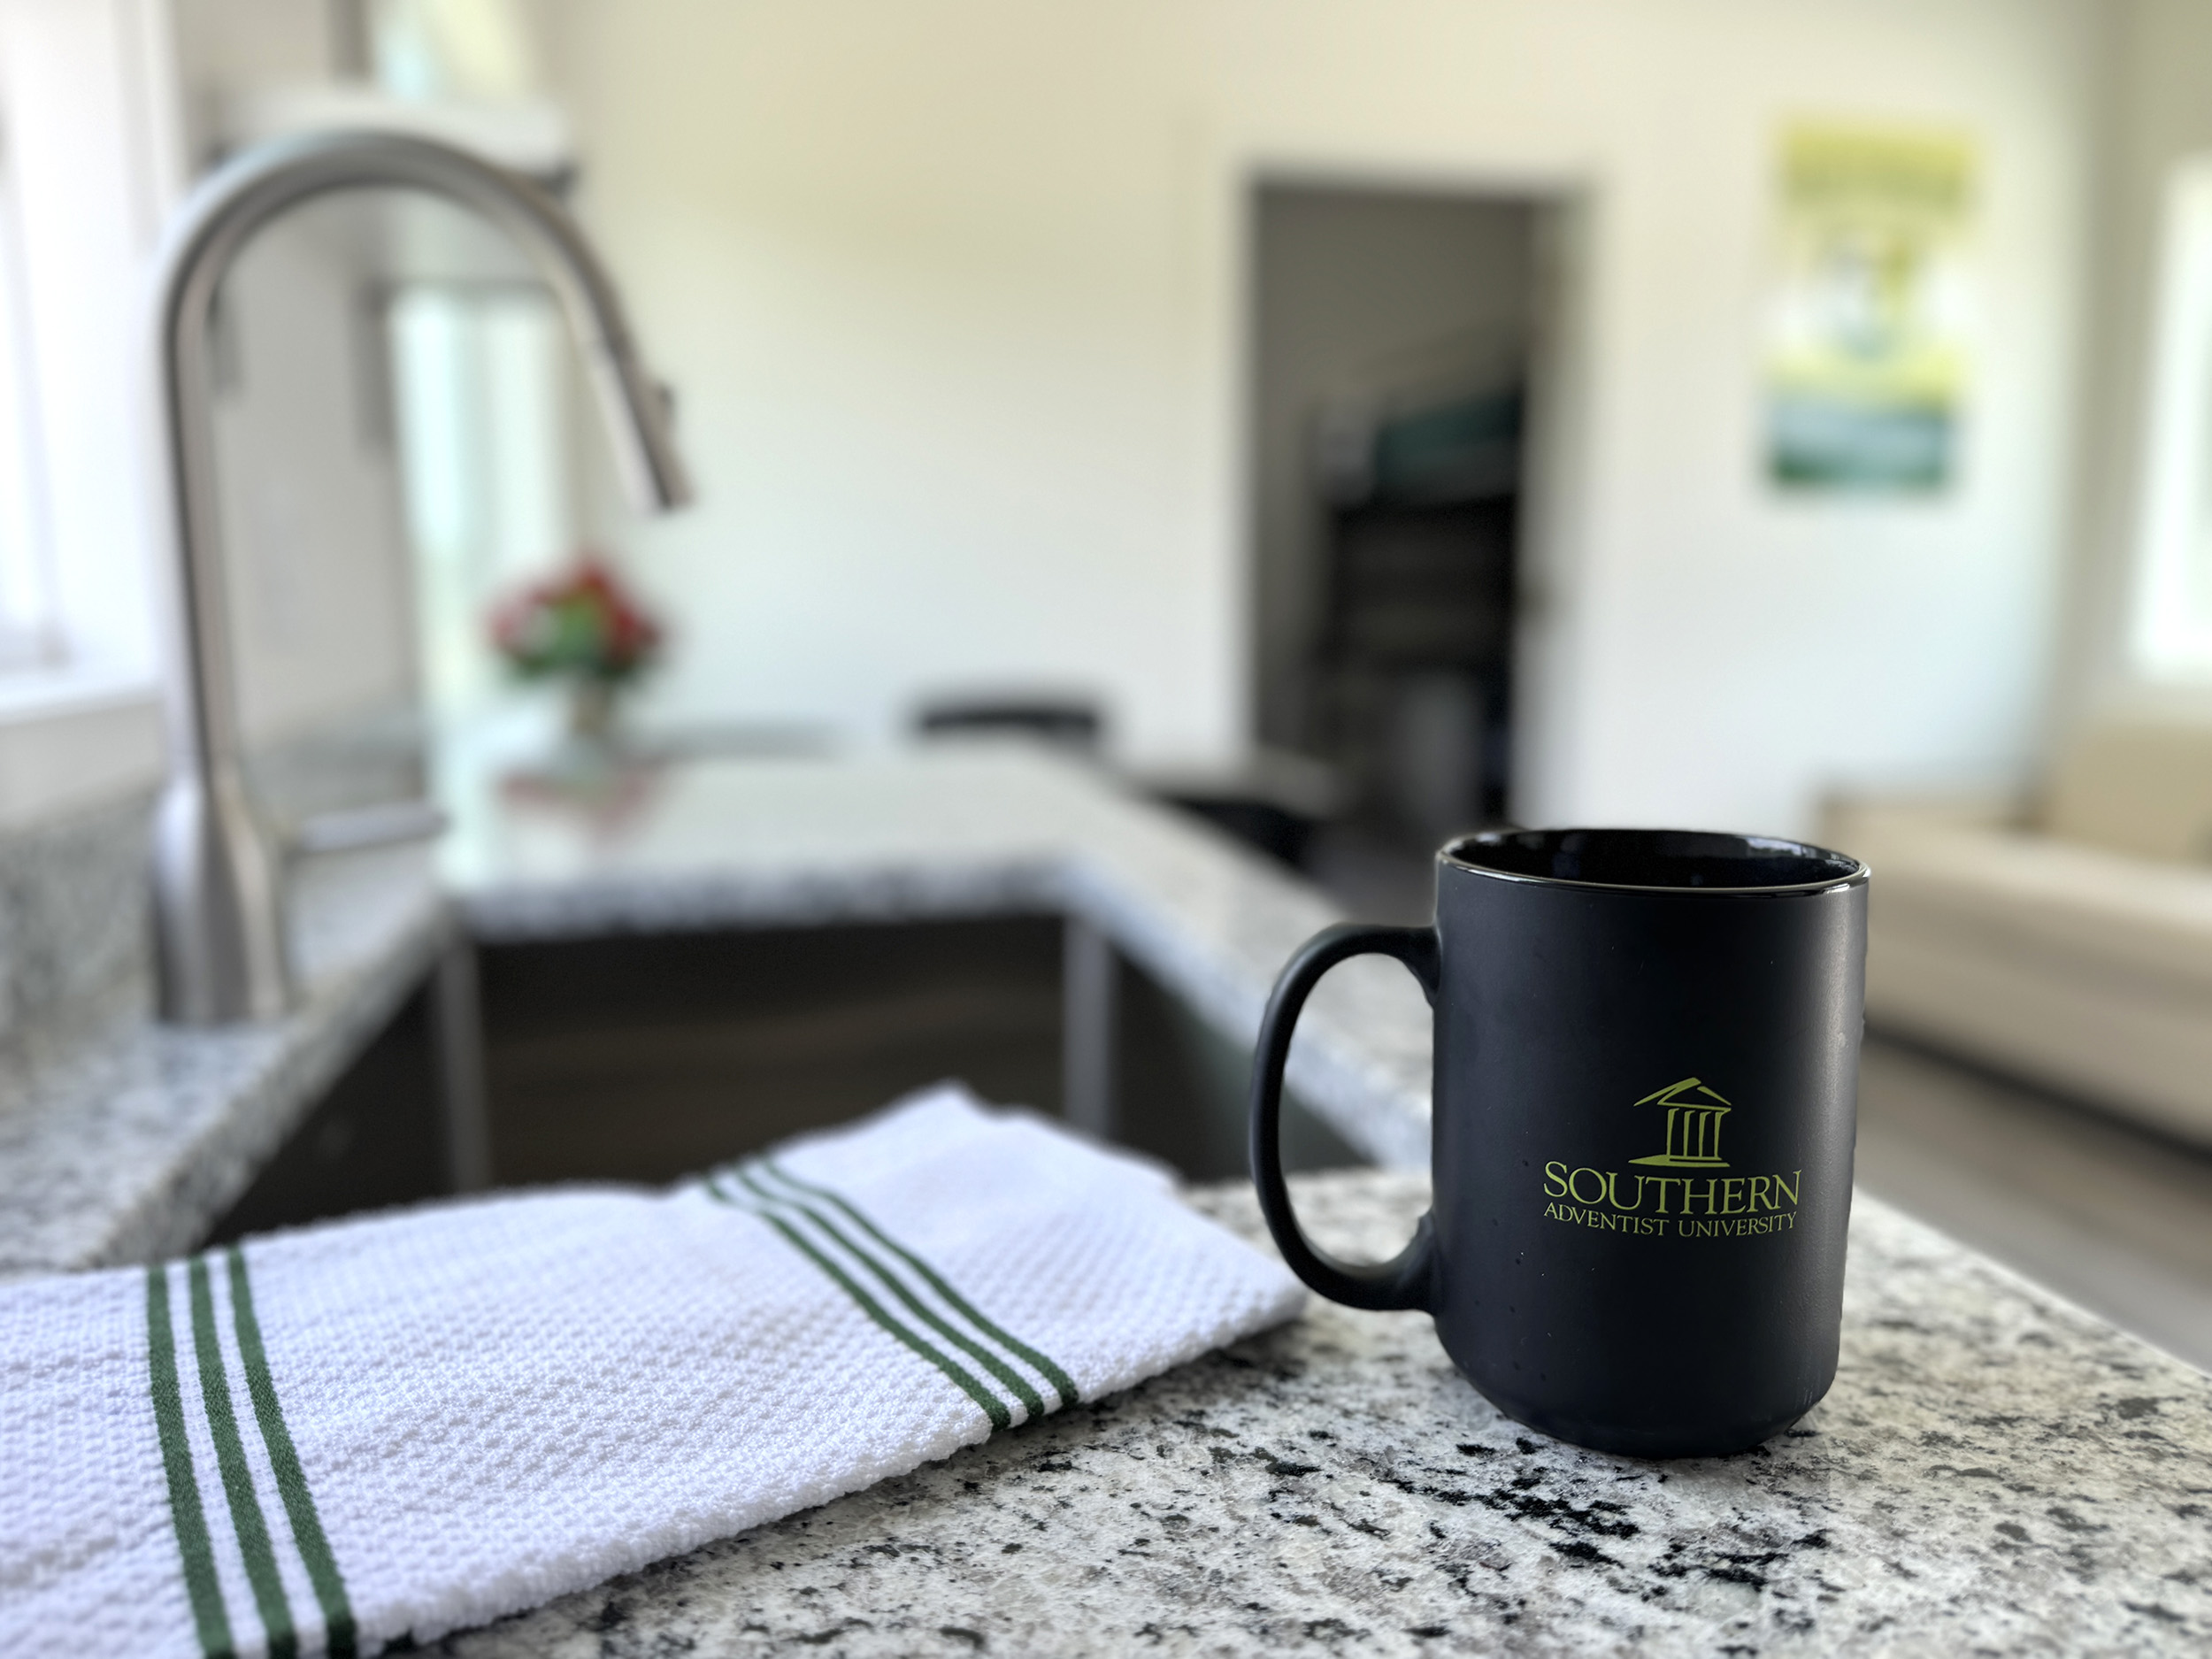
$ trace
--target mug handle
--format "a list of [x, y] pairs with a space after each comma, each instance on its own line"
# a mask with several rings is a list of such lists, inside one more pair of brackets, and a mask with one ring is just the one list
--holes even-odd
[[1438, 935], [1432, 928], [1343, 923], [1321, 931], [1302, 945], [1279, 977], [1263, 1018], [1254, 1060], [1249, 1122], [1251, 1168], [1261, 1210], [1285, 1262], [1305, 1284], [1325, 1297], [1357, 1309], [1381, 1310], [1429, 1308], [1434, 1248], [1432, 1218], [1425, 1214], [1407, 1248], [1386, 1263], [1365, 1264], [1343, 1263], [1311, 1245], [1298, 1225], [1281, 1166], [1279, 1119], [1284, 1069], [1297, 1018], [1313, 988], [1329, 969], [1358, 954], [1383, 954], [1397, 958], [1416, 976], [1432, 1008], [1438, 993], [1440, 965]]

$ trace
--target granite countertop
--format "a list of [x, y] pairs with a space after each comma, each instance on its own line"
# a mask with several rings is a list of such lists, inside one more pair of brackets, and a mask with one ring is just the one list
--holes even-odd
[[[1118, 1396], [1010, 1433], [927, 1470], [444, 1644], [456, 1654], [737, 1650], [787, 1641], [833, 1654], [1093, 1649], [1609, 1650], [2187, 1651], [2212, 1638], [2212, 1382], [1863, 1195], [1855, 1219], [1842, 1371], [1832, 1397], [1794, 1431], [1738, 1459], [1660, 1465], [1573, 1451], [1501, 1419], [1451, 1371], [1424, 1316], [1359, 1314], [1317, 1302], [1303, 1319]], [[96, 895], [133, 892], [143, 823], [57, 835], [31, 865], [0, 856], [0, 1016], [63, 1005], [23, 964], [67, 964], [96, 913], [122, 988], [77, 997], [102, 1018], [0, 1052], [0, 1273], [143, 1260], [190, 1247], [462, 927], [488, 941], [612, 932], [1053, 912], [1088, 921], [1226, 1034], [1248, 1041], [1279, 964], [1334, 912], [1310, 887], [1221, 838], [1118, 792], [1098, 775], [1034, 755], [952, 751], [863, 761], [704, 761], [641, 772], [597, 793], [502, 789], [480, 773], [450, 788], [457, 824], [434, 866], [419, 850], [357, 855], [303, 868], [292, 917], [307, 999], [287, 1020], [214, 1033], [163, 1029], [147, 1012], [139, 917]], [[1302, 1025], [1291, 1080], [1348, 1140], [1396, 1171], [1349, 1172], [1301, 1183], [1317, 1232], [1346, 1251], [1385, 1254], [1423, 1202], [1429, 1025], [1419, 991], [1393, 964], [1366, 961], [1332, 975]], [[1256, 1238], [1247, 1197], [1215, 1190], [1200, 1202]]]
[[[950, 744], [855, 760], [756, 759], [692, 762], [645, 775], [598, 803], [520, 796], [481, 768], [447, 780], [455, 826], [442, 851], [445, 879], [477, 938], [495, 941], [729, 926], [779, 926], [1041, 912], [1079, 916], [1220, 1031], [1248, 1045], [1277, 974], [1301, 941], [1342, 916], [1316, 888], [1269, 859], [1184, 816], [1130, 795], [1099, 771], [1022, 746]], [[1430, 1012], [1414, 980], [1394, 963], [1367, 957], [1334, 970], [1309, 1003], [1287, 1069], [1291, 1087], [1358, 1150], [1385, 1165], [1425, 1168], [1429, 1137]]]
[[[2212, 1383], [1862, 1194], [1853, 1217], [1840, 1371], [1831, 1394], [1797, 1426], [1756, 1450], [1727, 1459], [1652, 1463], [1570, 1448], [1503, 1418], [1453, 1371], [1424, 1314], [1363, 1314], [1317, 1301], [1301, 1319], [1117, 1395], [997, 1436], [941, 1463], [440, 1644], [465, 1659], [805, 1649], [830, 1655], [1064, 1652], [1258, 1653], [2198, 1653], [2212, 1642]], [[1335, 1248], [1380, 1256], [1403, 1240], [1427, 1194], [1417, 1175], [1362, 1171], [1293, 1179], [1302, 1214]], [[1201, 1205], [1266, 1248], [1249, 1193], [1225, 1187], [1196, 1194]]]
[[[157, 1259], [191, 1249], [275, 1153], [306, 1111], [383, 1025], [453, 935], [454, 920], [423, 849], [403, 848], [316, 860], [297, 872], [288, 921], [302, 1005], [282, 1020], [212, 1030], [173, 1028], [152, 1018], [144, 962], [125, 966], [116, 986], [96, 993], [103, 1014], [50, 1036], [33, 1032], [0, 1067], [0, 1277]], [[125, 879], [143, 885], [142, 837]], [[104, 872], [75, 867], [66, 879], [101, 879]]]
[[[1124, 793], [1094, 770], [1024, 749], [955, 747], [864, 759], [719, 759], [641, 768], [593, 786], [516, 790], [488, 766], [453, 772], [444, 791], [456, 820], [434, 859], [408, 848], [306, 860], [295, 870], [290, 915], [304, 999], [284, 1020], [207, 1032], [163, 1027], [148, 1011], [143, 964], [108, 1018], [0, 1064], [0, 1275], [153, 1259], [194, 1245], [426, 972], [457, 923], [483, 941], [587, 937], [603, 933], [1055, 912], [1085, 918], [1209, 1021], [1248, 1043], [1277, 971], [1299, 941], [1338, 916], [1315, 889], [1224, 836]], [[1428, 1014], [1417, 987], [1394, 964], [1347, 964], [1313, 1000], [1291, 1058], [1291, 1085], [1353, 1145], [1379, 1162], [1411, 1167], [1427, 1157]], [[59, 885], [115, 883], [116, 869], [69, 866]], [[142, 827], [119, 879], [138, 884]]]

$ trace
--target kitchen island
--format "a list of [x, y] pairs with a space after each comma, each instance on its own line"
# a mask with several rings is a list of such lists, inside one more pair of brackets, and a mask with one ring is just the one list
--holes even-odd
[[[1670, 1465], [1603, 1456], [1551, 1443], [1497, 1416], [1451, 1369], [1423, 1315], [1364, 1315], [1316, 1302], [1302, 1319], [1128, 1392], [1000, 1436], [936, 1466], [445, 1643], [454, 1654], [733, 1652], [780, 1646], [823, 1652], [1263, 1651], [2201, 1651], [2212, 1636], [2212, 1382], [1862, 1194], [1854, 1218], [1841, 1374], [1831, 1396], [1799, 1427], [1742, 1457]], [[1027, 754], [952, 752], [860, 761], [736, 761], [670, 766], [595, 803], [520, 799], [487, 777], [450, 789], [457, 826], [436, 860], [406, 849], [351, 856], [305, 871], [293, 919], [308, 998], [287, 1020], [217, 1033], [164, 1029], [147, 1017], [142, 961], [111, 949], [119, 982], [85, 992], [102, 1013], [18, 1046], [0, 1118], [0, 1270], [17, 1274], [140, 1261], [193, 1247], [399, 1000], [461, 941], [578, 938], [620, 933], [1041, 913], [1095, 931], [1229, 1037], [1248, 1043], [1276, 968], [1333, 910], [1295, 878], [1076, 767]], [[1345, 1252], [1387, 1253], [1425, 1201], [1427, 1011], [1395, 964], [1370, 960], [1333, 974], [1302, 1029], [1292, 1081], [1344, 1137], [1388, 1169], [1302, 1179], [1298, 1191], [1321, 1236]], [[62, 961], [81, 925], [119, 879], [74, 856], [97, 840], [80, 833], [45, 849], [50, 929], [37, 960]], [[1199, 1202], [1258, 1240], [1247, 1194], [1210, 1188]]]
[[[435, 856], [405, 847], [306, 861], [297, 868], [290, 920], [304, 1000], [286, 1019], [211, 1032], [165, 1028], [150, 1018], [143, 958], [118, 965], [134, 983], [96, 993], [117, 1011], [17, 1064], [0, 1116], [0, 1274], [135, 1262], [191, 1248], [245, 1188], [348, 1060], [457, 940], [505, 943], [641, 933], [1038, 915], [1066, 917], [1138, 964], [1214, 1028], [1248, 1048], [1275, 973], [1302, 940], [1339, 917], [1319, 893], [1268, 859], [1123, 790], [1098, 772], [1024, 749], [953, 747], [856, 760], [744, 759], [667, 764], [590, 787], [517, 789], [492, 766], [449, 767], [443, 795], [455, 822]], [[1385, 1165], [1424, 1165], [1428, 1141], [1428, 1015], [1417, 987], [1394, 963], [1348, 963], [1316, 995], [1291, 1057], [1290, 1086], [1358, 1151]], [[117, 871], [62, 864], [57, 880], [112, 887]], [[142, 881], [134, 856], [119, 879]]]

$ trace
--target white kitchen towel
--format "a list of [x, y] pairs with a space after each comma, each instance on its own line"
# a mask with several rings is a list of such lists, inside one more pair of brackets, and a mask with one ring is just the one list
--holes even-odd
[[488, 1620], [912, 1469], [1033, 1416], [1106, 1394], [1295, 1313], [1302, 1294], [1280, 1266], [1180, 1203], [1164, 1173], [943, 1086], [849, 1129], [805, 1138], [663, 1193], [597, 1187], [504, 1195], [275, 1233], [165, 1266], [65, 1275], [0, 1287], [0, 1652], [155, 1655], [362, 1654]]

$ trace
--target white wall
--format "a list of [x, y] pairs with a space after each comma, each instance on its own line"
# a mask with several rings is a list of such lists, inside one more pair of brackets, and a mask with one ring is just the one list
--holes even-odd
[[311, 204], [265, 230], [241, 255], [222, 295], [227, 377], [215, 407], [223, 532], [242, 720], [249, 741], [268, 741], [409, 698], [416, 683], [415, 632], [379, 274], [379, 221], [358, 198]]
[[[224, 91], [263, 79], [313, 77], [326, 67], [324, 8], [279, 0], [0, 0], [0, 113], [21, 216], [33, 385], [69, 660], [54, 672], [0, 682], [0, 826], [34, 821], [156, 782], [163, 762], [156, 682], [166, 643], [148, 490], [150, 346], [146, 318], [150, 264], [167, 217], [211, 151], [216, 113]], [[411, 644], [392, 458], [373, 419], [375, 338], [360, 310], [366, 259], [357, 216], [352, 230], [288, 222], [250, 250], [227, 296], [241, 386], [215, 414], [224, 461], [223, 511], [247, 730], [263, 740], [390, 699], [411, 681]]]
[[[1523, 817], [1801, 826], [1830, 782], [2021, 764], [2034, 729], [2066, 473], [2064, 443], [2093, 13], [2081, 0], [1130, 0], [1087, 9], [1013, 0], [546, 0], [551, 63], [580, 124], [588, 212], [629, 288], [650, 353], [676, 380], [702, 503], [686, 518], [620, 532], [686, 633], [664, 706], [686, 711], [817, 716], [864, 733], [889, 730], [915, 691], [941, 680], [1047, 676], [1108, 688], [1136, 757], [1228, 756], [1248, 733], [1240, 195], [1257, 169], [1579, 190], [1588, 263], [1571, 351], [1569, 492], [1551, 511], [1530, 644]], [[1942, 502], [1855, 504], [1773, 499], [1758, 483], [1755, 388], [1774, 130], [1799, 113], [1965, 124], [1986, 146], [1981, 369], [1958, 490]]]
[[[1740, 26], [1622, 42], [1651, 86], [1620, 111], [1593, 211], [1587, 450], [1578, 541], [1556, 550], [1564, 567], [1555, 648], [1539, 706], [1553, 710], [1525, 814], [1535, 820], [1677, 821], [1803, 832], [1824, 788], [2013, 776], [2031, 764], [2047, 667], [2055, 575], [2066, 503], [2071, 356], [2093, 54], [2084, 12], [2057, 6], [1762, 7], [1683, 6], [1714, 26], [1732, 12]], [[1758, 486], [1755, 366], [1768, 205], [1767, 142], [1777, 118], [1804, 111], [1960, 123], [1985, 143], [1978, 391], [1967, 415], [1962, 480], [1950, 498], [1932, 503], [1784, 499]]]
[[[223, 535], [242, 718], [250, 742], [265, 744], [408, 698], [415, 683], [416, 649], [387, 353], [379, 307], [401, 222], [378, 197], [356, 196], [305, 204], [265, 229], [242, 250], [220, 299], [225, 377], [214, 403]], [[316, 81], [332, 71], [336, 7], [290, 0], [173, 0], [181, 144], [196, 174], [220, 160], [226, 103], [247, 89]]]
[[1231, 373], [1217, 296], [1219, 181], [1190, 121], [1208, 66], [1168, 7], [847, 5], [561, 5], [558, 76], [583, 127], [588, 213], [623, 276], [650, 356], [673, 377], [702, 503], [691, 514], [623, 533], [683, 630], [664, 702], [678, 710], [822, 718], [864, 735], [895, 729], [914, 694], [932, 687], [1038, 680], [1106, 690], [1133, 748], [1149, 754], [1227, 752], [1243, 734], [1242, 578], [1228, 491], [1233, 449], [1218, 396]]

